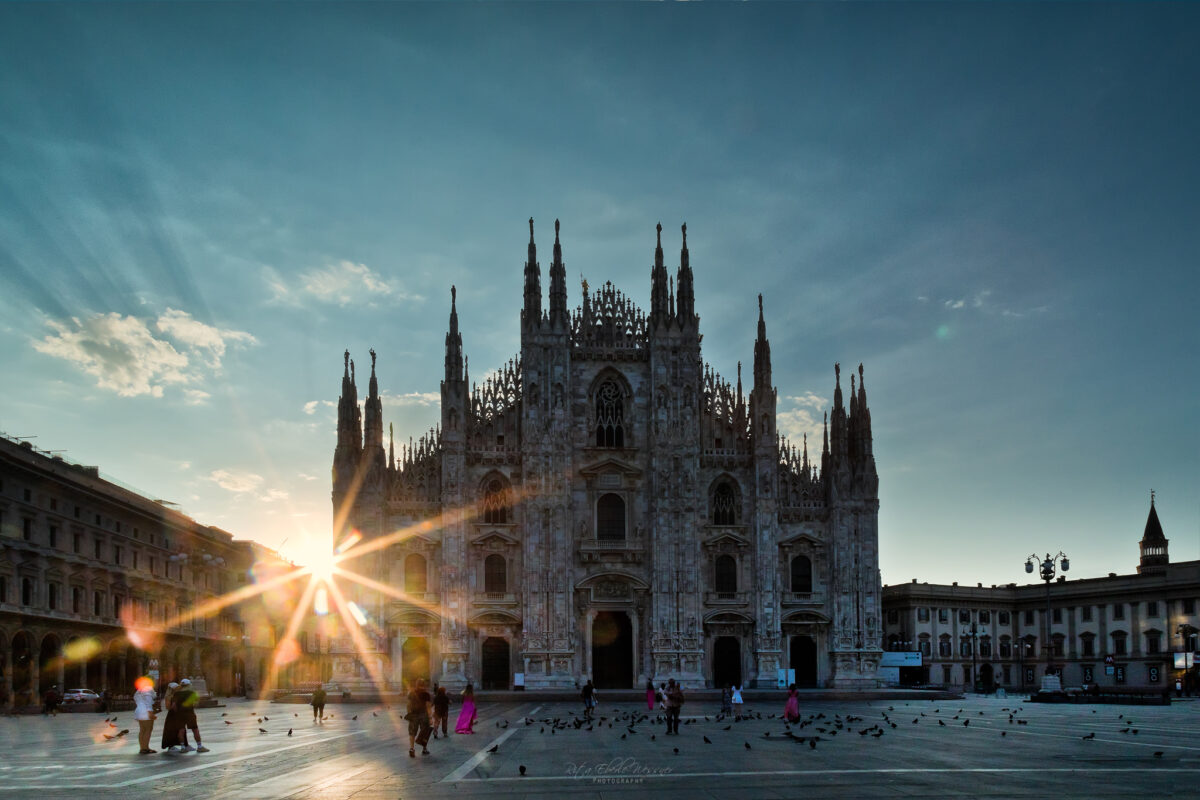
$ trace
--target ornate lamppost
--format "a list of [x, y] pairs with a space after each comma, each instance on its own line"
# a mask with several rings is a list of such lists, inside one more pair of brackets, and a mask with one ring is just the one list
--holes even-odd
[[[1051, 600], [1050, 585], [1056, 576], [1056, 565], [1060, 565], [1063, 572], [1069, 571], [1069, 558], [1061, 551], [1053, 556], [1048, 554], [1040, 562], [1040, 577], [1045, 582], [1046, 590], [1046, 605], [1044, 646], [1046, 650], [1046, 674], [1052, 674], [1053, 654], [1051, 640]], [[1031, 575], [1034, 570], [1034, 565], [1039, 562], [1036, 554], [1031, 554], [1025, 563], [1025, 571]]]

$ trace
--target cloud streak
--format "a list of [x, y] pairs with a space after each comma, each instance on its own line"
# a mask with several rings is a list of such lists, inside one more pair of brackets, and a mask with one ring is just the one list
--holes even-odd
[[275, 269], [268, 267], [263, 270], [263, 279], [275, 302], [297, 306], [303, 305], [303, 301], [310, 298], [320, 302], [345, 307], [351, 305], [373, 306], [382, 303], [420, 302], [424, 299], [421, 295], [408, 292], [398, 280], [388, 280], [365, 264], [343, 260], [318, 269], [312, 269], [298, 275], [298, 285], [292, 285]]
[[70, 362], [83, 372], [96, 378], [98, 386], [126, 397], [146, 395], [161, 397], [169, 386], [193, 387], [184, 389], [185, 402], [192, 405], [203, 404], [211, 395], [195, 386], [209, 374], [219, 372], [228, 344], [251, 345], [257, 341], [250, 333], [222, 329], [197, 321], [186, 312], [169, 308], [151, 325], [138, 317], [111, 312], [86, 318], [72, 317], [68, 321], [46, 320], [53, 333], [31, 344], [38, 352]]

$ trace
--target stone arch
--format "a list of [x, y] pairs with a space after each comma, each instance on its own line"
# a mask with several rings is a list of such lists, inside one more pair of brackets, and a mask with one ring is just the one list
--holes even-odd
[[17, 706], [26, 706], [36, 703], [34, 680], [38, 670], [37, 657], [34, 646], [34, 637], [28, 630], [20, 629], [11, 637], [10, 644], [12, 679], [12, 705]]
[[720, 554], [715, 557], [713, 564], [714, 572], [714, 589], [719, 595], [728, 594], [735, 594], [738, 590], [738, 566], [736, 557], [730, 554]]
[[627, 511], [625, 499], [619, 493], [607, 492], [596, 499], [596, 536], [599, 541], [624, 541], [627, 537]]
[[488, 555], [484, 561], [484, 592], [489, 593], [506, 593], [508, 585], [507, 576], [507, 562], [503, 555], [494, 553]]
[[480, 481], [478, 493], [480, 500], [479, 519], [486, 524], [507, 524], [513, 522], [513, 502], [511, 481], [503, 473], [493, 469]]
[[428, 591], [428, 561], [422, 553], [409, 553], [404, 560], [404, 592], [411, 595], [423, 594]]
[[38, 689], [39, 695], [43, 694], [52, 686], [58, 686], [60, 691], [65, 687], [61, 685], [64, 679], [61, 673], [64, 665], [62, 641], [56, 633], [46, 633], [42, 637], [39, 647], [39, 676]]
[[634, 392], [626, 377], [618, 369], [607, 367], [597, 374], [588, 389], [589, 405], [589, 422], [592, 434], [589, 438], [596, 447], [613, 448], [624, 448], [632, 445], [631, 428]]
[[742, 515], [742, 494], [739, 482], [731, 475], [727, 473], [722, 473], [711, 482], [708, 493], [709, 503], [709, 521], [715, 525], [736, 525], [741, 523]]
[[812, 560], [806, 555], [800, 554], [794, 556], [790, 561], [790, 578], [789, 587], [791, 592], [802, 594], [812, 593], [813, 587], [813, 573]]

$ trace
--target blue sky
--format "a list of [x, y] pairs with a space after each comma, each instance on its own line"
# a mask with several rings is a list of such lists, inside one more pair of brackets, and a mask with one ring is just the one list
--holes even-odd
[[0, 7], [0, 375], [0, 428], [101, 470], [206, 522], [302, 556], [330, 530], [329, 479], [343, 348], [365, 365], [369, 346], [377, 348], [386, 419], [404, 440], [434, 424], [450, 284], [457, 284], [464, 343], [476, 378], [516, 354], [527, 217], [535, 217], [545, 262], [558, 217], [574, 307], [580, 279], [612, 281], [646, 307], [656, 222], [663, 222], [668, 260], [677, 264], [678, 225], [686, 220], [706, 359], [727, 378], [752, 357], [757, 292], [764, 293], [784, 430], [813, 430], [832, 395], [833, 363], [865, 364], [881, 481], [880, 543], [883, 581], [1021, 582], [1025, 555], [1065, 549], [1078, 577], [1133, 571], [1152, 487], [1174, 559], [1200, 558], [1197, 280], [1200, 113], [1199, 9], [1186, 5], [605, 5], [38, 4]]

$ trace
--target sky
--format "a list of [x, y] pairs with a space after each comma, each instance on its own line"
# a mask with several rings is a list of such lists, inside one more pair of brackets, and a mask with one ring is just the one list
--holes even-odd
[[0, 5], [0, 376], [0, 429], [178, 506], [197, 519], [306, 561], [331, 535], [330, 477], [343, 350], [350, 348], [363, 378], [374, 346], [386, 419], [402, 442], [435, 424], [451, 284], [456, 285], [464, 347], [477, 379], [517, 354], [528, 217], [535, 217], [544, 273], [558, 217], [573, 307], [580, 302], [579, 281], [612, 282], [647, 308], [655, 223], [662, 222], [668, 265], [678, 265], [679, 224], [687, 222], [705, 359], [727, 379], [752, 362], [758, 293], [763, 293], [783, 432], [817, 434], [833, 393], [833, 363], [864, 364], [880, 481], [880, 565], [883, 582], [1023, 583], [1027, 555], [1066, 551], [1074, 578], [1133, 572], [1152, 490], [1174, 560], [1200, 558], [1198, 253], [1200, 249], [1199, 7], [1186, 4], [449, 4], [84, 4]]

